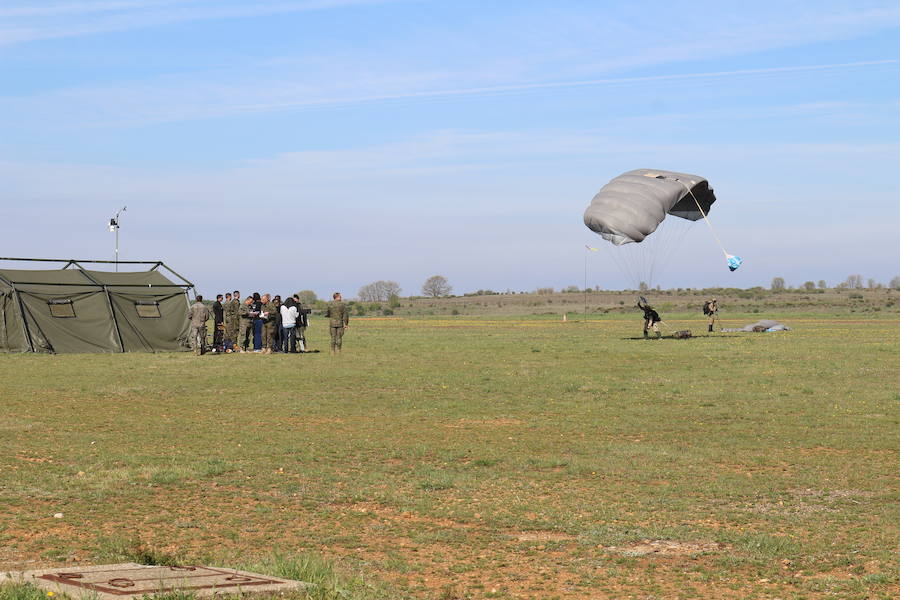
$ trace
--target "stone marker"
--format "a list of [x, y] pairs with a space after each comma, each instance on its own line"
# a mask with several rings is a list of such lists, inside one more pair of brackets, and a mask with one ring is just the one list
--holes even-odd
[[103, 600], [139, 599], [145, 595], [178, 591], [191, 593], [198, 597], [298, 590], [313, 586], [313, 584], [224, 568], [203, 566], [151, 566], [132, 563], [59, 568], [27, 571], [8, 575], [0, 574], [0, 583], [12, 581], [32, 584], [44, 590], [58, 594], [63, 593], [73, 598], [86, 598]]

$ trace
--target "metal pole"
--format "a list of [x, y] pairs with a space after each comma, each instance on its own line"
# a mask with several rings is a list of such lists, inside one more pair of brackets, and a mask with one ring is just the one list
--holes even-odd
[[588, 256], [588, 252], [586, 249], [584, 257], [584, 314], [586, 320], [587, 312], [587, 274]]
[[123, 206], [115, 215], [114, 219], [111, 220], [111, 226], [114, 228], [116, 237], [115, 242], [115, 271], [118, 272], [119, 254], [119, 240], [120, 218], [120, 213], [127, 211], [127, 206]]

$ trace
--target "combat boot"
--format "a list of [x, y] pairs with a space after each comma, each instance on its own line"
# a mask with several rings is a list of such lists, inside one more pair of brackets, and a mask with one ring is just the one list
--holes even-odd
[[649, 339], [648, 331], [644, 329], [643, 334], [644, 339]]
[[714, 330], [714, 326], [711, 324], [708, 325], [708, 330], [709, 332], [713, 332]]

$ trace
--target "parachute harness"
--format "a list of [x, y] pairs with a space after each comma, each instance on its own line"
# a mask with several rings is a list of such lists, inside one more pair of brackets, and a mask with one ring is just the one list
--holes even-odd
[[732, 255], [727, 252], [706, 214], [695, 195], [693, 193], [692, 188], [678, 179], [675, 179], [686, 188], [688, 192], [694, 200], [696, 205], [714, 238], [725, 256], [727, 265], [732, 272], [738, 269], [741, 265], [743, 261], [742, 257]]

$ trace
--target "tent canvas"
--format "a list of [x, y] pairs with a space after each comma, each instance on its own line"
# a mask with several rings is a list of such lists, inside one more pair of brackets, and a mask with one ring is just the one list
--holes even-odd
[[[0, 269], [0, 352], [84, 353], [95, 352], [141, 352], [180, 351], [186, 349], [188, 292], [194, 285], [173, 271], [160, 261], [119, 261], [123, 265], [147, 265], [144, 271], [114, 272], [87, 269], [81, 263], [110, 263], [114, 261], [61, 260], [6, 258], [0, 261], [29, 261], [65, 263], [61, 269]], [[162, 266], [182, 282], [176, 283], [159, 271]]]

